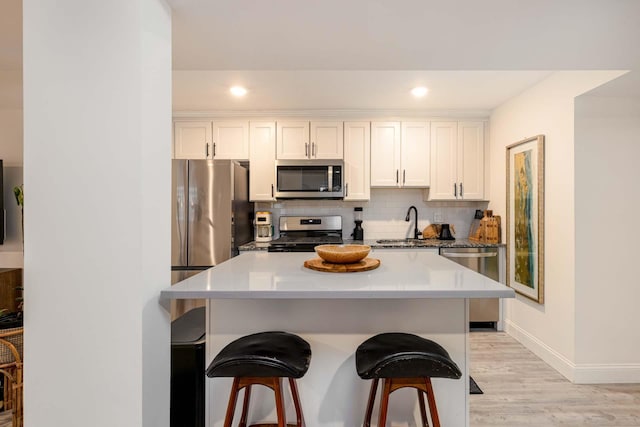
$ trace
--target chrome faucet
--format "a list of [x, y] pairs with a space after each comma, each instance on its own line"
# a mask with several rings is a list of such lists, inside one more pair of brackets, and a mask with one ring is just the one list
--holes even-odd
[[418, 214], [417, 209], [416, 207], [412, 205], [408, 210], [405, 219], [405, 221], [409, 222], [410, 220], [410, 214], [412, 209], [414, 210], [415, 214], [414, 236], [415, 239], [418, 239], [421, 232], [419, 232], [418, 227]]

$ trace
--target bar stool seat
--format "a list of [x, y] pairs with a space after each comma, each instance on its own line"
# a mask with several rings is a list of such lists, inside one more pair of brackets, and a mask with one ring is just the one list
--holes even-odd
[[389, 396], [392, 392], [398, 389], [408, 387], [417, 389], [423, 425], [428, 427], [424, 398], [426, 394], [429, 406], [433, 427], [440, 427], [431, 381], [433, 377], [457, 379], [461, 378], [461, 371], [444, 348], [435, 342], [412, 334], [392, 332], [380, 334], [370, 338], [361, 344], [357, 349], [355, 358], [357, 373], [363, 379], [373, 379], [364, 423], [365, 427], [370, 427], [373, 406], [379, 379], [383, 379], [384, 385], [380, 406], [378, 427], [384, 427], [386, 422]]
[[[245, 388], [242, 415], [239, 427], [246, 427], [251, 388], [254, 385], [262, 385], [274, 390], [278, 420], [278, 424], [261, 424], [281, 427], [290, 426], [303, 427], [304, 422], [295, 379], [303, 377], [307, 371], [310, 363], [311, 353], [310, 345], [304, 340], [298, 336], [290, 333], [277, 331], [268, 331], [242, 337], [232, 342], [222, 349], [207, 368], [206, 375], [210, 377], [233, 377], [234, 381], [229, 400], [224, 426], [231, 427], [239, 390]], [[288, 378], [297, 419], [296, 424], [287, 424], [282, 387], [283, 378]]]

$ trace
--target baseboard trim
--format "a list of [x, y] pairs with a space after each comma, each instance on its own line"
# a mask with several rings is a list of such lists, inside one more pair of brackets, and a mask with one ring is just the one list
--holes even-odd
[[564, 356], [557, 352], [534, 336], [507, 319], [504, 321], [505, 325], [505, 331], [517, 340], [537, 356], [556, 370], [570, 381], [574, 382], [574, 364]]
[[579, 384], [599, 384], [622, 383], [640, 383], [640, 364], [605, 364], [580, 364], [575, 367], [574, 383]]
[[640, 383], [640, 364], [575, 364], [517, 325], [506, 319], [504, 322], [506, 332], [513, 337], [570, 381], [577, 384], [598, 384], [621, 383]]

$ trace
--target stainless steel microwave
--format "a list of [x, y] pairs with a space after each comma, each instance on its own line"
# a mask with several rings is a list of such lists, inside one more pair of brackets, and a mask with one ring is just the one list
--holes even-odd
[[342, 199], [344, 195], [344, 181], [343, 176], [344, 164], [342, 160], [276, 160], [276, 185], [275, 198], [280, 199]]

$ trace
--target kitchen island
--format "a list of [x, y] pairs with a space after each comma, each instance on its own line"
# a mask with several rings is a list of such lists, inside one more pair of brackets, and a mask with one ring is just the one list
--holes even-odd
[[[381, 266], [374, 270], [356, 273], [327, 273], [303, 268], [304, 261], [316, 255], [311, 253], [271, 253], [260, 251], [245, 253], [162, 291], [161, 298], [166, 299], [207, 298], [207, 364], [230, 341], [246, 334], [269, 330], [283, 330], [300, 335], [310, 343], [313, 353], [309, 372], [298, 382], [307, 427], [350, 427], [362, 424], [370, 382], [359, 379], [355, 370], [354, 352], [359, 344], [374, 334], [393, 331], [414, 333], [436, 341], [445, 347], [464, 375], [462, 380], [434, 379], [434, 387], [442, 424], [449, 426], [468, 426], [468, 299], [489, 297], [510, 298], [515, 297], [512, 289], [432, 253], [416, 250], [412, 251], [374, 251], [369, 256], [380, 259]], [[207, 426], [222, 426], [231, 380], [215, 378], [207, 380]], [[389, 419], [400, 425], [414, 425], [418, 409], [415, 391], [407, 389], [394, 393], [390, 402]], [[265, 389], [252, 393], [252, 422], [275, 419], [272, 396]], [[288, 419], [292, 412], [288, 403]]]

